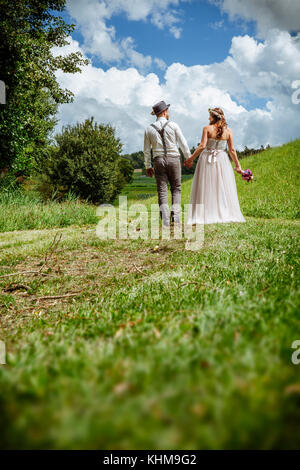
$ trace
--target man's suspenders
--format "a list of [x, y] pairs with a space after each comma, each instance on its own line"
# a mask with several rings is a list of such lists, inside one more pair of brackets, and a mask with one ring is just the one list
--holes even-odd
[[159, 129], [153, 124], [150, 125], [160, 134], [162, 140], [164, 151], [164, 156], [167, 157], [167, 149], [165, 140], [164, 136], [164, 132], [165, 128], [169, 123], [170, 122], [166, 122], [162, 127], [163, 128]]

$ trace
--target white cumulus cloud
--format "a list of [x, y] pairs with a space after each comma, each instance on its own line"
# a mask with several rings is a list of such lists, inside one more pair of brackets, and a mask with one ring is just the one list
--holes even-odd
[[[290, 33], [278, 27], [266, 30], [262, 41], [246, 35], [233, 37], [229, 53], [224, 61], [212, 64], [189, 66], [179, 63], [173, 63], [168, 68], [162, 59], [147, 57], [137, 51], [132, 38], [125, 38], [114, 50], [115, 42], [108, 43], [111, 54], [127, 54], [127, 61], [131, 66], [124, 71], [115, 66], [105, 71], [100, 67], [96, 67], [91, 64], [83, 68], [82, 74], [65, 74], [58, 72], [57, 77], [61, 85], [73, 91], [75, 95], [75, 102], [60, 106], [60, 123], [56, 130], [63, 124], [79, 122], [93, 115], [98, 122], [109, 123], [116, 127], [117, 133], [124, 144], [124, 152], [132, 152], [142, 149], [144, 128], [151, 122], [150, 110], [153, 104], [163, 98], [171, 104], [171, 117], [181, 126], [190, 146], [196, 145], [200, 140], [202, 128], [208, 121], [208, 107], [220, 106], [224, 109], [229, 124], [233, 129], [237, 147], [257, 147], [268, 144], [275, 145], [300, 137], [299, 121], [300, 115], [300, 104], [291, 98], [297, 94], [294, 85], [300, 81], [300, 56], [299, 39], [291, 36]], [[135, 1], [129, 2], [132, 10], [121, 0], [112, 0], [113, 8], [128, 8], [127, 14], [134, 19], [145, 19], [152, 13], [149, 4], [158, 4], [158, 2], [141, 2], [135, 11], [134, 7]], [[70, 45], [64, 48], [65, 52], [80, 50], [86, 54], [88, 41], [81, 46], [70, 38]], [[147, 73], [152, 61], [166, 73], [162, 82], [155, 73]], [[88, 1], [99, 5], [99, 15], [110, 15], [106, 11], [109, 7], [102, 2]], [[162, 5], [178, 5], [179, 1], [160, 0]], [[250, 110], [253, 99], [261, 99], [261, 104]], [[224, 0], [224, 5], [238, 5], [243, 2]], [[86, 7], [86, 22], [90, 21], [91, 11]], [[72, 4], [74, 8], [80, 1], [74, 0]], [[115, 31], [108, 33], [113, 37]]]
[[150, 68], [153, 63], [161, 67], [162, 59], [158, 57], [159, 64], [149, 56], [145, 56], [140, 52], [137, 51], [133, 38], [129, 37], [123, 38], [117, 38], [115, 27], [107, 25], [114, 15], [125, 13], [129, 20], [136, 21], [149, 21], [160, 29], [167, 28], [174, 37], [178, 39], [181, 35], [180, 18], [180, 14], [177, 8], [180, 3], [190, 0], [75, 0], [67, 0], [67, 9], [72, 18], [74, 18], [83, 36], [83, 41], [82, 48], [85, 53], [94, 55], [107, 64], [115, 63], [119, 64], [123, 63], [130, 66], [134, 66], [143, 71]]
[[285, 31], [300, 31], [300, 0], [216, 0], [212, 0], [213, 3], [216, 3], [221, 6], [224, 11], [229, 14], [232, 19], [238, 17], [257, 22], [259, 32], [263, 37], [267, 34], [269, 29], [277, 29]]

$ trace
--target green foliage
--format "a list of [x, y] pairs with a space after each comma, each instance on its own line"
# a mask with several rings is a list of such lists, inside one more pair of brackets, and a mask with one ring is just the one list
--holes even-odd
[[28, 145], [28, 146], [22, 149], [13, 162], [10, 168], [10, 172], [16, 176], [22, 176], [20, 175], [29, 176], [33, 168], [34, 160], [34, 155], [35, 149], [34, 145]]
[[31, 176], [31, 177], [25, 180], [23, 184], [23, 188], [25, 192], [30, 198], [30, 194], [38, 194], [41, 200], [45, 202], [52, 200], [62, 201], [66, 199], [68, 192], [66, 187], [58, 184], [54, 186], [47, 175], [35, 172]]
[[249, 156], [254, 155], [258, 153], [262, 153], [264, 150], [268, 150], [271, 148], [268, 144], [265, 148], [262, 144], [261, 147], [259, 149], [249, 148], [246, 145], [243, 151], [237, 151], [238, 158], [241, 159], [242, 159]]
[[134, 169], [143, 169], [144, 167], [144, 155], [143, 151], [138, 151], [140, 152], [136, 152], [129, 154], [127, 154], [123, 155], [123, 157], [130, 161], [130, 162]]
[[66, 56], [53, 56], [52, 48], [68, 44], [67, 38], [74, 29], [76, 25], [68, 25], [60, 16], [56, 16], [56, 12], [64, 11], [65, 5], [65, 0], [44, 0], [40, 1], [32, 0], [16, 0], [12, 2], [8, 0], [0, 0], [1, 23], [0, 36], [0, 79], [4, 81], [6, 86], [6, 104], [0, 106], [0, 169], [6, 166], [11, 166], [15, 159], [19, 157], [28, 145], [34, 146], [36, 154], [40, 152], [47, 141], [48, 135], [55, 125], [55, 114], [57, 110], [57, 104], [71, 102], [73, 94], [69, 91], [61, 89], [57, 82], [55, 74], [59, 69], [69, 73], [80, 72], [80, 66], [87, 63], [80, 53], [73, 53]]
[[132, 171], [126, 162], [122, 162], [120, 158], [122, 147], [120, 140], [115, 137], [115, 130], [111, 126], [94, 123], [93, 117], [73, 126], [69, 125], [63, 128], [62, 133], [55, 136], [56, 146], [48, 146], [44, 154], [36, 159], [35, 170], [45, 175], [55, 190], [63, 191], [67, 193], [70, 191], [82, 198], [98, 204], [112, 202], [129, 178]]
[[[130, 162], [126, 159], [124, 158], [120, 158], [119, 164], [119, 168], [121, 173], [123, 176], [125, 184], [129, 184], [132, 183], [133, 179], [134, 169]], [[123, 188], [123, 183], [122, 186]]]

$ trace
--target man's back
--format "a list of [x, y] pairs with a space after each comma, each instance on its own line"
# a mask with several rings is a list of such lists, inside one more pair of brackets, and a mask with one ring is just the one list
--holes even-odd
[[[189, 158], [190, 154], [190, 150], [178, 124], [172, 121], [168, 121], [165, 117], [159, 117], [153, 125], [160, 131], [164, 126], [164, 138], [166, 146], [167, 155], [172, 156], [179, 156], [180, 154], [178, 148], [180, 148], [184, 154], [185, 158]], [[162, 136], [160, 134], [151, 124], [146, 130], [144, 137], [144, 146], [145, 168], [151, 168], [151, 148], [152, 146], [153, 158], [164, 155], [164, 148]]]
[[[146, 172], [149, 177], [155, 176], [158, 195], [158, 201], [163, 225], [170, 226], [170, 214], [168, 202], [168, 184], [170, 184], [172, 199], [172, 206], [171, 217], [173, 222], [177, 224], [180, 220], [181, 202], [181, 165], [179, 147], [187, 159], [191, 154], [186, 141], [178, 125], [174, 122], [169, 120], [169, 111], [170, 103], [168, 106], [165, 101], [161, 101], [153, 106], [151, 114], [157, 116], [156, 122], [147, 127], [144, 136], [144, 153]], [[153, 163], [154, 169], [151, 165], [151, 147], [154, 161]]]

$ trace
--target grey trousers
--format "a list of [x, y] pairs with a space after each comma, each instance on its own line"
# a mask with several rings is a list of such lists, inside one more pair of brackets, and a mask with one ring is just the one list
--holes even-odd
[[166, 156], [159, 156], [154, 158], [154, 170], [156, 181], [158, 196], [158, 202], [160, 210], [160, 215], [162, 219], [162, 223], [165, 225], [170, 225], [170, 214], [167, 196], [168, 188], [168, 184], [169, 182], [172, 196], [172, 201], [171, 214], [172, 220], [176, 223], [180, 221], [181, 195], [181, 166], [180, 157]]

